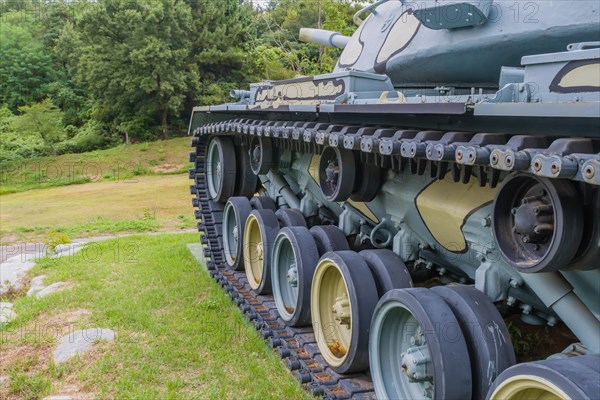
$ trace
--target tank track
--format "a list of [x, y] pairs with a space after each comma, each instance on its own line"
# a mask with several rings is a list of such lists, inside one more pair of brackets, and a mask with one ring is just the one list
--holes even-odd
[[320, 152], [324, 146], [338, 147], [360, 152], [362, 161], [381, 167], [401, 171], [409, 168], [411, 173], [424, 174], [428, 163], [432, 166], [429, 170], [432, 177], [444, 179], [449, 173], [455, 182], [468, 182], [471, 176], [477, 176], [481, 186], [490, 185], [495, 188], [502, 172], [523, 172], [543, 177], [567, 179], [600, 186], [600, 138], [552, 138], [540, 135], [509, 135], [494, 133], [445, 132], [441, 131], [385, 128], [298, 121], [274, 121], [243, 119], [236, 119], [204, 125], [196, 129], [193, 135], [222, 134], [239, 134], [243, 139], [254, 136], [274, 138], [276, 146], [301, 152]]
[[192, 202], [195, 208], [195, 215], [198, 220], [198, 230], [202, 232], [201, 241], [204, 247], [204, 255], [207, 259], [206, 266], [212, 278], [223, 287], [231, 299], [254, 325], [261, 335], [284, 361], [286, 365], [303, 386], [311, 394], [321, 396], [325, 399], [350, 399], [363, 400], [376, 398], [370, 376], [366, 374], [341, 375], [329, 368], [320, 353], [311, 327], [295, 328], [286, 326], [279, 316], [272, 295], [257, 295], [251, 289], [244, 273], [231, 270], [226, 266], [222, 240], [222, 220], [223, 204], [212, 201], [208, 195], [205, 174], [205, 159], [209, 135], [193, 136], [192, 145], [195, 149], [190, 155], [190, 160], [195, 166], [190, 172], [190, 176], [195, 182], [190, 188], [191, 193], [196, 196]]
[[472, 176], [477, 177], [480, 185], [497, 186], [502, 173], [520, 171], [551, 178], [563, 178], [600, 186], [600, 139], [572, 138], [551, 139], [543, 136], [508, 135], [485, 133], [448, 132], [382, 128], [310, 122], [290, 122], [243, 119], [236, 119], [202, 126], [193, 131], [192, 146], [196, 150], [190, 153], [190, 161], [195, 163], [188, 176], [195, 182], [190, 186], [198, 225], [210, 276], [219, 283], [261, 334], [276, 351], [293, 374], [310, 393], [328, 399], [376, 399], [369, 373], [341, 375], [329, 368], [320, 353], [311, 327], [299, 328], [288, 327], [279, 316], [272, 295], [256, 295], [251, 289], [244, 273], [231, 270], [226, 266], [222, 238], [222, 221], [224, 205], [211, 200], [208, 194], [205, 173], [205, 157], [210, 135], [232, 135], [241, 143], [247, 143], [253, 136], [273, 138], [274, 146], [301, 152], [320, 153], [325, 146], [339, 147], [360, 152], [361, 161], [381, 167], [423, 175], [428, 170], [432, 178], [444, 179], [449, 173], [455, 182], [468, 182]]

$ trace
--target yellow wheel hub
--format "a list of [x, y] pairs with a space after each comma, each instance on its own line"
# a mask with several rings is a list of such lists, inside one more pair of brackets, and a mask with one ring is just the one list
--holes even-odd
[[261, 285], [264, 266], [264, 245], [262, 239], [262, 234], [260, 224], [258, 220], [254, 215], [250, 215], [247, 220], [244, 231], [243, 243], [244, 265], [249, 284], [254, 291]]
[[571, 400], [571, 398], [558, 387], [551, 382], [537, 376], [531, 375], [518, 375], [505, 380], [501, 383], [492, 394], [490, 400]]
[[350, 301], [346, 282], [338, 265], [332, 259], [323, 259], [316, 267], [311, 290], [311, 311], [313, 323], [313, 327], [319, 348], [324, 358], [331, 366], [336, 367], [341, 366], [347, 357], [352, 335], [352, 307]]

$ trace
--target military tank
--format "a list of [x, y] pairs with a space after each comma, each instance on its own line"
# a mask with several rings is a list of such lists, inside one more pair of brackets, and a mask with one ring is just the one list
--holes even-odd
[[[300, 39], [343, 49], [333, 72], [324, 75], [251, 84], [249, 90], [233, 90], [233, 103], [194, 108], [189, 127], [194, 150], [190, 153], [193, 202], [210, 275], [216, 279], [310, 392], [325, 398], [436, 399], [595, 399], [600, 395], [600, 4], [588, 1], [533, 2], [519, 1], [425, 1], [418, 3], [379, 0], [359, 11], [354, 18], [358, 26], [352, 37], [316, 29], [301, 29]], [[550, 336], [565, 328], [574, 340], [565, 350], [543, 355], [540, 360], [518, 363], [505, 319], [516, 316], [523, 324], [546, 325]]]

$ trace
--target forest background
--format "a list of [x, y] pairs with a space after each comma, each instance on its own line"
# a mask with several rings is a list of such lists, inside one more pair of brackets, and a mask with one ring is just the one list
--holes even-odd
[[125, 143], [149, 141], [184, 135], [192, 107], [228, 102], [230, 89], [247, 89], [249, 83], [331, 72], [340, 51], [297, 41], [300, 27], [318, 27], [351, 35], [355, 28], [351, 16], [363, 5], [351, 0], [176, 0], [112, 0], [80, 1], [0, 0], [0, 167], [38, 156], [83, 152], [111, 147]]

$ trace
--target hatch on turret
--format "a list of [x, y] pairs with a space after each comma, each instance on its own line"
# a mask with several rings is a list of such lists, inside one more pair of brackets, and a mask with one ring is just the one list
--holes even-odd
[[468, 1], [460, 2], [444, 0], [436, 0], [434, 1], [424, 1], [414, 12], [415, 17], [425, 26], [430, 29], [436, 30], [443, 29], [454, 29], [482, 25], [487, 21], [492, 5], [493, 0], [477, 1]]

